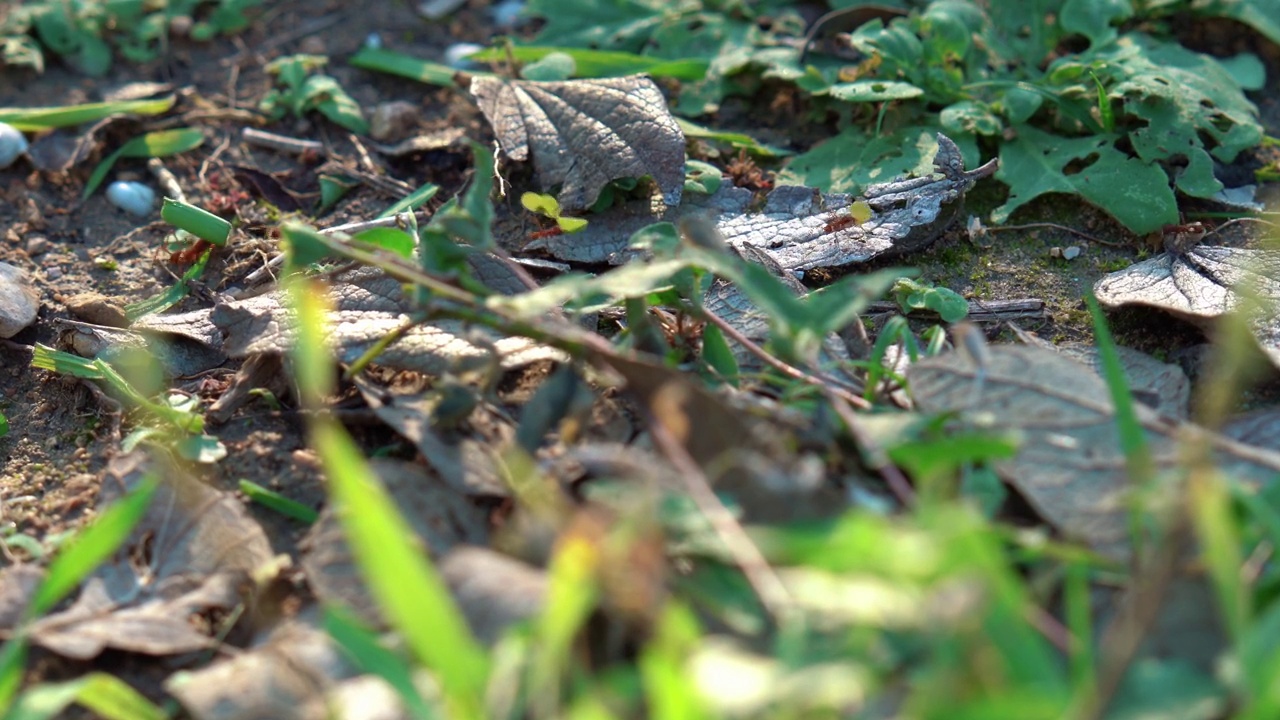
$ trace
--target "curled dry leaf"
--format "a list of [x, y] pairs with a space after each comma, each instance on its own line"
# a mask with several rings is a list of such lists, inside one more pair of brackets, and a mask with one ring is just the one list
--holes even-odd
[[[703, 296], [704, 308], [724, 320], [745, 337], [759, 345], [764, 345], [770, 335], [769, 315], [757, 307], [739, 286], [722, 278], [716, 278]], [[837, 333], [829, 333], [824, 340], [818, 359], [820, 366], [838, 373], [843, 378], [855, 383], [856, 379], [848, 375], [844, 369], [850, 367], [851, 353]], [[808, 294], [808, 288], [784, 270], [766, 251], [749, 245], [737, 248], [741, 256], [764, 266], [797, 296]], [[763, 369], [763, 362], [745, 347], [731, 338], [726, 338], [740, 369], [752, 371]]]
[[[958, 413], [960, 421], [972, 429], [1021, 434], [1022, 441], [1016, 457], [996, 463], [998, 474], [1021, 492], [1041, 516], [1069, 537], [1085, 542], [1101, 553], [1120, 560], [1130, 555], [1127, 498], [1130, 488], [1109, 391], [1103, 380], [1083, 365], [1050, 350], [1028, 346], [992, 346], [981, 369], [966, 353], [949, 353], [914, 363], [907, 372], [918, 408], [925, 412]], [[1192, 435], [1205, 436], [1213, 452], [1215, 465], [1233, 479], [1256, 487], [1274, 481], [1280, 471], [1280, 453], [1246, 446], [1185, 423], [1164, 420], [1144, 405], [1134, 406], [1158, 473], [1167, 473], [1180, 468], [1179, 444]]]
[[[935, 172], [926, 177], [902, 178], [868, 187], [857, 208], [853, 196], [841, 193], [824, 194], [812, 187], [780, 186], [767, 195], [761, 208], [750, 191], [725, 183], [712, 195], [693, 196], [680, 208], [661, 208], [640, 200], [593, 217], [587, 227], [574, 234], [541, 238], [530, 244], [514, 222], [500, 220], [494, 231], [508, 246], [544, 249], [563, 261], [620, 264], [633, 256], [626, 239], [645, 226], [662, 221], [677, 221], [686, 214], [709, 216], [730, 246], [751, 245], [768, 252], [782, 269], [792, 271], [863, 263], [882, 255], [914, 251], [929, 246], [960, 214], [963, 195], [973, 184], [995, 172], [995, 160], [967, 173], [959, 150], [949, 138], [938, 135], [939, 150], [934, 160]], [[858, 209], [869, 214], [860, 224], [854, 216]]]
[[492, 77], [474, 77], [470, 90], [492, 126], [504, 153], [517, 162], [531, 159], [538, 184], [543, 191], [562, 184], [558, 199], [562, 209], [573, 212], [590, 206], [610, 180], [652, 176], [667, 206], [678, 206], [684, 186], [685, 139], [655, 82], [643, 75], [617, 78], [547, 82], [505, 80]]
[[458, 546], [440, 558], [439, 569], [442, 577], [448, 585], [477, 639], [488, 644], [495, 643], [512, 624], [540, 615], [547, 591], [547, 579], [544, 571], [484, 547]]
[[331, 690], [338, 682], [354, 676], [355, 670], [325, 632], [312, 623], [307, 615], [288, 620], [257, 641], [248, 650], [197, 670], [174, 673], [165, 683], [165, 688], [198, 720], [240, 720], [244, 718], [289, 718], [321, 720], [329, 716], [323, 706], [307, 709], [307, 704], [316, 697], [318, 689]]
[[1096, 283], [1094, 291], [1100, 303], [1108, 307], [1135, 304], [1155, 307], [1201, 325], [1207, 324], [1242, 304], [1241, 288], [1252, 288], [1265, 307], [1251, 317], [1251, 328], [1258, 343], [1274, 366], [1280, 368], [1280, 315], [1275, 312], [1280, 299], [1280, 252], [1269, 248], [1217, 246], [1200, 244], [1185, 250], [1174, 249], [1105, 276]]
[[[403, 461], [373, 459], [370, 465], [394, 501], [398, 510], [433, 555], [439, 555], [461, 543], [486, 545], [488, 539], [487, 513], [449, 485], [427, 473], [423, 467]], [[303, 541], [302, 565], [313, 590], [321, 601], [345, 605], [367, 622], [380, 625], [380, 616], [352, 557], [340, 522], [327, 507]]]
[[[504, 336], [481, 328], [469, 327], [459, 321], [439, 320], [414, 325], [377, 357], [375, 363], [389, 367], [438, 375], [450, 370], [476, 370], [495, 364], [508, 369], [540, 360], [563, 358], [563, 353], [525, 338]], [[402, 330], [412, 309], [398, 281], [376, 267], [360, 267], [334, 277], [327, 292], [334, 311], [328, 315], [329, 341], [340, 363], [353, 363], [390, 333]], [[203, 311], [225, 335], [224, 349], [231, 358], [259, 353], [287, 351], [293, 344], [297, 330], [283, 292], [275, 292], [249, 299], [224, 303]]]
[[[182, 475], [171, 471], [157, 489], [147, 512], [117, 553], [87, 579], [76, 602], [68, 609], [44, 617], [31, 627], [33, 641], [59, 654], [76, 659], [91, 659], [107, 648], [157, 655], [185, 653], [217, 645], [209, 628], [199, 628], [194, 617], [211, 610], [227, 610], [247, 601], [246, 588], [251, 588], [250, 575], [273, 559], [272, 549], [262, 529], [235, 498]], [[139, 484], [145, 476], [143, 454], [135, 453], [113, 459], [104, 478], [100, 504], [105, 506]]]
[[509, 489], [503, 478], [502, 449], [511, 446], [515, 430], [502, 418], [493, 413], [483, 404], [478, 405], [467, 419], [476, 418], [479, 422], [467, 424], [471, 434], [459, 434], [434, 425], [431, 420], [443, 399], [438, 392], [403, 392], [381, 387], [362, 375], [358, 375], [352, 380], [369, 406], [380, 419], [401, 435], [415, 444], [430, 467], [450, 486], [469, 495], [508, 496]]

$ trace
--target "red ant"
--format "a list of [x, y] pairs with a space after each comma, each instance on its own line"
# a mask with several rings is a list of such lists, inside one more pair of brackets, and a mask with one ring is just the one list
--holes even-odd
[[185, 265], [193, 263], [209, 248], [213, 247], [212, 243], [203, 239], [199, 239], [189, 247], [183, 250], [172, 253], [169, 258], [170, 264], [179, 265]]
[[534, 240], [561, 235], [563, 234], [563, 230], [558, 225], [550, 228], [533, 232], [529, 236], [529, 240]]
[[843, 230], [861, 223], [856, 218], [850, 215], [842, 215], [834, 218], [825, 225], [823, 230], [823, 234], [828, 234]]

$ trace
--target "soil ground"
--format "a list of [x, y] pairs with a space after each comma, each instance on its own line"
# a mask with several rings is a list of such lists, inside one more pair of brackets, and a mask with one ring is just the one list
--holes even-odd
[[[0, 442], [0, 537], [24, 534], [46, 544], [77, 527], [94, 508], [101, 472], [118, 448], [118, 421], [83, 383], [29, 367], [30, 354], [19, 346], [57, 343], [56, 319], [71, 317], [65, 300], [90, 290], [123, 305], [157, 294], [174, 281], [162, 244], [166, 231], [161, 223], [143, 224], [108, 203], [101, 191], [82, 202], [79, 197], [93, 163], [83, 163], [64, 177], [50, 177], [22, 162], [0, 173], [0, 260], [31, 271], [43, 305], [37, 323], [0, 348], [0, 407], [12, 429]], [[88, 79], [53, 62], [43, 74], [9, 68], [0, 70], [0, 106], [46, 106], [95, 101], [134, 82], [169, 83], [183, 99], [179, 108], [208, 133], [201, 149], [165, 160], [195, 205], [209, 205], [226, 193], [233, 166], [245, 166], [276, 174], [286, 186], [300, 193], [316, 192], [315, 166], [240, 141], [244, 115], [209, 118], [207, 108], [253, 110], [271, 84], [262, 67], [271, 57], [297, 52], [325, 53], [335, 59], [329, 70], [364, 107], [401, 99], [421, 108], [421, 130], [465, 127], [472, 138], [488, 140], [488, 132], [473, 104], [463, 94], [345, 67], [341, 59], [357, 50], [371, 33], [379, 33], [390, 47], [418, 57], [439, 59], [445, 46], [459, 41], [487, 42], [492, 30], [484, 2], [469, 2], [448, 21], [432, 23], [420, 19], [405, 2], [272, 2], [260, 21], [239, 36], [203, 44], [175, 41], [164, 58], [145, 64], [118, 62], [104, 79]], [[1092, 242], [1064, 230], [1043, 227], [994, 233], [986, 246], [975, 246], [957, 226], [928, 251], [893, 262], [921, 268], [921, 277], [975, 299], [1041, 298], [1046, 304], [1045, 318], [1022, 325], [1050, 340], [1089, 340], [1092, 331], [1081, 298], [1099, 277], [1147, 253], [1144, 239], [1131, 236], [1108, 218], [1080, 203], [1049, 197], [1016, 213], [1013, 223], [1054, 222], [1106, 241]], [[228, 448], [227, 458], [204, 469], [204, 480], [221, 489], [232, 489], [244, 477], [316, 508], [324, 498], [314, 457], [306, 448], [298, 414], [252, 403], [213, 431]], [[1167, 358], [1205, 341], [1199, 330], [1154, 312], [1126, 311], [1111, 316], [1119, 341]], [[386, 173], [415, 187], [429, 181], [441, 185], [436, 206], [465, 184], [471, 158], [465, 151], [443, 151], [385, 164]], [[243, 234], [240, 242], [215, 257], [204, 279], [214, 291], [238, 285], [274, 251], [272, 240], [251, 240]], [[321, 120], [286, 120], [265, 128], [293, 136], [323, 139], [339, 157], [355, 158], [358, 152], [345, 132]], [[327, 226], [373, 217], [394, 199], [362, 187], [317, 222]], [[1255, 95], [1270, 135], [1280, 136], [1280, 57], [1264, 43], [1253, 44], [1268, 64], [1269, 87]], [[278, 551], [291, 552], [305, 528], [252, 505]], [[213, 399], [235, 368], [231, 365], [199, 377], [180, 379], [176, 387]], [[993, 183], [978, 187], [968, 202], [979, 215], [1000, 203], [1002, 189]], [[390, 431], [369, 430], [368, 444], [408, 452]], [[127, 159], [117, 166], [116, 178], [145, 177], [145, 162]], [[1050, 257], [1051, 247], [1081, 246], [1083, 254], [1070, 261]], [[1280, 396], [1275, 380], [1256, 389], [1253, 401]], [[1273, 159], [1261, 152], [1240, 161], [1245, 166]], [[248, 227], [268, 221], [248, 207]], [[176, 311], [200, 307], [200, 297], [190, 297]], [[723, 117], [723, 125], [738, 128], [743, 118]], [[1219, 40], [1206, 31], [1205, 45]]]

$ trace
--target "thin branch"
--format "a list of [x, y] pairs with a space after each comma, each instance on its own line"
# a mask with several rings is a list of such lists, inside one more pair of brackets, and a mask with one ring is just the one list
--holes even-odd
[[866, 400], [850, 391], [847, 385], [827, 376], [815, 375], [787, 363], [769, 353], [744, 335], [725, 320], [709, 310], [702, 308], [694, 312], [701, 318], [715, 325], [728, 337], [741, 345], [771, 367], [792, 378], [834, 394], [850, 404], [863, 409], [870, 409], [871, 405]]

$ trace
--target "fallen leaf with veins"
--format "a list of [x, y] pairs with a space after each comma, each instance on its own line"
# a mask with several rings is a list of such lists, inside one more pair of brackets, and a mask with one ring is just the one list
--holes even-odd
[[164, 686], [196, 720], [232, 720], [253, 717], [322, 719], [328, 717], [323, 707], [315, 708], [318, 712], [306, 712], [303, 706], [317, 697], [319, 687], [329, 694], [337, 684], [355, 675], [356, 669], [332, 640], [309, 616], [315, 614], [313, 608], [302, 617], [287, 620], [258, 639], [251, 648], [196, 670], [176, 672], [165, 681]]
[[[1179, 366], [1162, 362], [1150, 355], [1124, 346], [1117, 346], [1116, 350], [1129, 388], [1134, 399], [1171, 418], [1186, 419], [1188, 413], [1191, 391], [1190, 382], [1185, 373]], [[1072, 342], [1053, 344], [1010, 323], [1009, 326], [1024, 343], [1061, 353], [1083, 364], [1102, 378], [1101, 360], [1096, 345]]]
[[[409, 462], [375, 458], [369, 462], [380, 482], [393, 499], [398, 510], [433, 556], [439, 556], [458, 544], [488, 544], [488, 514], [450, 485], [426, 472], [425, 468]], [[350, 552], [341, 523], [327, 507], [301, 544], [303, 553], [301, 563], [311, 587], [320, 601], [345, 605], [367, 622], [382, 626], [376, 606]]]
[[[181, 474], [170, 472], [155, 492], [149, 508], [121, 548], [86, 580], [76, 601], [69, 609], [46, 616], [31, 626], [32, 641], [65, 657], [89, 660], [108, 648], [153, 655], [179, 654], [215, 646], [217, 641], [191, 621], [193, 617], [211, 610], [226, 610], [246, 602], [251, 573], [267, 565], [274, 555], [262, 529], [234, 496], [219, 492]], [[143, 481], [145, 458], [140, 452], [113, 459], [103, 480], [100, 505], [108, 504]]]
[[[965, 353], [952, 352], [914, 363], [906, 372], [918, 409], [932, 413], [959, 413], [959, 421], [972, 430], [1021, 434], [1022, 440], [1016, 457], [994, 463], [999, 475], [1022, 494], [1044, 519], [1061, 530], [1067, 537], [1085, 542], [1104, 555], [1123, 561], [1130, 553], [1127, 498], [1131, 487], [1124, 454], [1120, 446], [1109, 391], [1104, 381], [1087, 367], [1055, 352], [1034, 346], [992, 346], [982, 369]], [[1246, 446], [1189, 424], [1165, 420], [1143, 405], [1134, 405], [1158, 473], [1176, 472], [1181, 466], [1181, 447], [1190, 436], [1204, 436], [1212, 450], [1214, 465], [1233, 480], [1259, 487], [1280, 477], [1280, 452]], [[980, 368], [986, 379], [978, 383]]]
[[380, 387], [362, 375], [358, 375], [352, 380], [369, 406], [379, 418], [394, 430], [415, 444], [428, 465], [450, 486], [469, 495], [508, 496], [510, 491], [503, 477], [504, 470], [500, 450], [513, 442], [514, 429], [501, 418], [491, 417], [492, 413], [482, 403], [471, 413], [485, 418], [488, 422], [471, 427], [472, 433], [465, 435], [445, 432], [433, 426], [432, 417], [440, 401], [438, 394], [430, 392], [399, 392]]
[[1272, 364], [1280, 369], [1280, 316], [1275, 312], [1280, 300], [1280, 252], [1268, 248], [1219, 246], [1200, 244], [1182, 251], [1166, 252], [1102, 277], [1093, 287], [1100, 304], [1110, 308], [1133, 304], [1154, 307], [1203, 326], [1240, 306], [1243, 299], [1238, 288], [1251, 288], [1266, 307], [1250, 319], [1250, 326], [1257, 342]]
[[664, 95], [650, 78], [640, 75], [617, 78], [544, 82], [510, 80], [476, 76], [470, 88], [506, 155], [519, 163], [531, 159], [539, 187], [545, 191], [562, 184], [557, 200], [564, 211], [582, 210], [594, 203], [603, 187], [615, 179], [652, 176], [667, 206], [678, 206], [683, 191], [685, 154], [684, 134], [668, 109]]
[[593, 217], [587, 227], [573, 234], [557, 235], [528, 242], [528, 233], [516, 218], [499, 216], [494, 233], [507, 248], [545, 250], [562, 261], [620, 264], [639, 254], [626, 244], [631, 235], [649, 225], [664, 221], [676, 222], [686, 214], [709, 216], [730, 246], [751, 245], [768, 252], [783, 270], [798, 271], [862, 263], [883, 255], [916, 251], [928, 246], [960, 215], [963, 194], [979, 180], [996, 172], [995, 160], [966, 173], [958, 147], [945, 136], [938, 135], [939, 150], [934, 160], [935, 172], [928, 176], [898, 179], [868, 187], [863, 198], [872, 214], [860, 224], [852, 220], [856, 198], [844, 193], [823, 194], [815, 188], [781, 185], [768, 194], [758, 210], [752, 192], [724, 183], [715, 194], [690, 196], [680, 208], [664, 208], [648, 201], [635, 201]]
[[[541, 360], [564, 358], [563, 353], [523, 337], [504, 336], [492, 331], [448, 319], [415, 324], [376, 358], [375, 364], [436, 375], [449, 371], [473, 370], [494, 366], [510, 369]], [[296, 338], [296, 327], [286, 294], [278, 290], [261, 296], [221, 303], [211, 308], [179, 314], [152, 316], [133, 325], [151, 331], [177, 332], [176, 327], [193, 328], [183, 335], [192, 339], [201, 338], [230, 357], [241, 358], [257, 354], [288, 352]], [[390, 333], [400, 330], [407, 324], [412, 307], [404, 295], [401, 283], [377, 267], [358, 267], [332, 277], [327, 290], [333, 312], [328, 315], [328, 341], [340, 363], [353, 363]]]
[[544, 571], [485, 547], [457, 546], [439, 560], [439, 570], [476, 638], [482, 642], [491, 645], [499, 640], [509, 627], [517, 623], [540, 615], [546, 599], [548, 581]]

